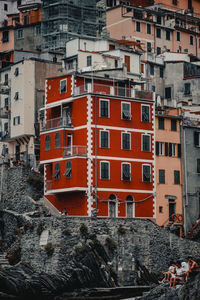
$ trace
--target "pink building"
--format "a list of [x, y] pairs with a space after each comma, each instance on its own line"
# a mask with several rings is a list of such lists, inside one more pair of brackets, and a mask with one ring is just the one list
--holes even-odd
[[171, 216], [174, 214], [183, 214], [182, 180], [181, 175], [181, 155], [180, 132], [180, 121], [181, 123], [180, 109], [170, 109], [172, 110], [158, 111], [157, 112], [155, 120], [156, 132], [156, 197], [157, 201], [156, 214], [156, 223], [161, 226], [163, 225], [166, 226], [171, 220]]
[[160, 5], [157, 9], [153, 8], [141, 8], [143, 7], [121, 5], [121, 6], [114, 7], [107, 10], [107, 29], [110, 34], [110, 37], [116, 39], [123, 39], [136, 41], [141, 43], [141, 45], [144, 51], [152, 52], [158, 54], [167, 51], [183, 53], [192, 53], [193, 55], [200, 56], [200, 37], [199, 18], [184, 13], [189, 11], [182, 9], [182, 13], [178, 13], [174, 10], [168, 9]]

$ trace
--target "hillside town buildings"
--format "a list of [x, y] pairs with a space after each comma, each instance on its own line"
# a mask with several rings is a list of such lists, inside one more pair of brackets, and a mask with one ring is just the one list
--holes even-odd
[[[200, 4], [197, 0], [172, 1], [142, 0], [58, 1], [1, 1], [2, 8], [0, 16], [0, 68], [1, 81], [0, 88], [0, 104], [1, 151], [14, 161], [24, 161], [35, 168], [41, 163], [45, 165], [45, 199], [57, 212], [66, 209], [69, 215], [91, 216], [94, 209], [98, 211], [97, 215], [104, 217], [150, 217], [159, 225], [170, 227], [173, 222], [173, 215], [179, 215], [186, 234], [194, 224], [200, 213], [199, 190], [199, 126], [200, 26]], [[41, 134], [41, 146], [39, 150], [40, 138]]]

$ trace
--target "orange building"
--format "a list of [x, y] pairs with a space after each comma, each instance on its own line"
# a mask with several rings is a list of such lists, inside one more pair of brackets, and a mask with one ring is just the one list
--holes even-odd
[[182, 192], [181, 159], [180, 129], [181, 118], [179, 109], [169, 109], [171, 110], [157, 111], [155, 120], [156, 134], [156, 197], [157, 201], [156, 214], [156, 223], [161, 226], [165, 226], [172, 220], [171, 218], [173, 214], [183, 214], [183, 197]]
[[70, 74], [63, 77], [51, 78], [46, 81], [46, 90], [45, 119], [42, 125], [41, 138], [41, 154], [40, 158], [45, 167], [45, 196], [60, 212], [65, 208], [70, 216], [90, 216], [93, 210], [97, 207], [99, 216], [106, 217], [146, 217], [155, 218], [154, 174], [154, 101], [151, 92], [137, 91], [130, 86], [130, 82], [97, 77], [93, 78]]
[[200, 20], [199, 17], [195, 17], [184, 10], [177, 12], [176, 10], [168, 9], [163, 5], [156, 8], [154, 7], [150, 8], [133, 6], [132, 7], [121, 4], [121, 6], [114, 7], [107, 10], [107, 29], [111, 38], [118, 39], [124, 39], [136, 41], [141, 43], [141, 46], [144, 51], [151, 52], [158, 54], [168, 51], [169, 52], [190, 53], [196, 56], [200, 56], [200, 29], [199, 24]]

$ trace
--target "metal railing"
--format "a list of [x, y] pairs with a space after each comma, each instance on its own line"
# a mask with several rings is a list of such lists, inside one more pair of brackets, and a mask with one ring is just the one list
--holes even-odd
[[70, 117], [66, 118], [64, 118], [58, 117], [60, 118], [56, 118], [48, 120], [45, 122], [44, 123], [41, 129], [44, 130], [56, 128], [61, 127], [70, 127], [72, 126], [71, 119]]
[[88, 93], [93, 93], [105, 95], [110, 95], [122, 97], [142, 99], [151, 100], [153, 99], [153, 93], [151, 92], [142, 90], [140, 91], [130, 87], [120, 87], [116, 85], [111, 85], [93, 84], [89, 84], [86, 86], [78, 86], [74, 88], [74, 96], [76, 96]]
[[87, 154], [87, 147], [85, 146], [81, 146], [73, 145], [75, 146], [66, 147], [64, 148], [63, 155], [64, 157], [69, 156], [86, 156]]

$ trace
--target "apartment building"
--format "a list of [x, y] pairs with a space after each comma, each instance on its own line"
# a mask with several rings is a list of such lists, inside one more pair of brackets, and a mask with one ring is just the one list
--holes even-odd
[[24, 50], [28, 51], [41, 50], [42, 39], [41, 30], [41, 3], [28, 3], [30, 4], [25, 4], [18, 6], [18, 12], [13, 14], [8, 14], [8, 20], [5, 20], [0, 28], [0, 38], [2, 42], [0, 45], [0, 59], [1, 67], [5, 67], [14, 62], [14, 50]]
[[155, 120], [156, 134], [156, 149], [155, 147], [156, 155], [156, 196], [157, 200], [156, 213], [156, 223], [160, 226], [167, 226], [170, 221], [172, 221], [172, 214], [179, 214], [183, 215], [183, 207], [184, 203], [183, 201], [182, 184], [181, 151], [180, 131], [181, 119], [182, 121], [181, 112], [181, 108], [177, 109], [166, 109], [168, 110], [158, 109], [157, 111]]
[[168, 52], [191, 53], [196, 56], [200, 56], [200, 42], [199, 21], [199, 17], [187, 14], [185, 10], [179, 11], [165, 8], [161, 5], [157, 5], [149, 7], [145, 7], [129, 6], [121, 4], [121, 5], [107, 9], [107, 24], [106, 28], [109, 32], [111, 38], [118, 39], [126, 39], [140, 42], [144, 51], [151, 52], [158, 54], [168, 51]]
[[64, 59], [64, 67], [66, 71], [70, 72], [74, 71], [84, 73], [90, 73], [97, 74], [97, 72], [99, 76], [110, 76], [114, 78], [121, 78], [131, 80], [131, 84], [140, 83], [141, 79], [140, 61], [141, 53], [137, 49], [137, 44], [134, 42], [121, 40], [115, 41], [110, 40], [112, 39], [86, 39], [80, 38], [71, 40], [66, 43], [66, 55]]
[[6, 68], [0, 70], [1, 78], [1, 88], [0, 93], [1, 107], [0, 111], [1, 131], [1, 148], [4, 143], [7, 147], [8, 158], [14, 161], [22, 160], [27, 165], [35, 167], [39, 160], [40, 149], [39, 130], [39, 118], [40, 120], [39, 109], [44, 105], [45, 81], [46, 76], [58, 74], [61, 67], [61, 63], [55, 63], [47, 61], [43, 61], [40, 59], [26, 59]]
[[111, 78], [104, 78], [96, 76], [76, 74], [68, 74], [68, 75], [46, 79], [45, 115], [40, 135], [41, 145], [41, 161], [44, 165], [45, 171], [45, 197], [59, 212], [65, 208], [69, 216], [91, 216], [92, 211], [96, 208], [100, 217], [144, 217], [155, 218], [156, 206], [155, 202], [154, 157], [154, 101], [152, 93], [136, 90], [126, 84], [124, 88]]

